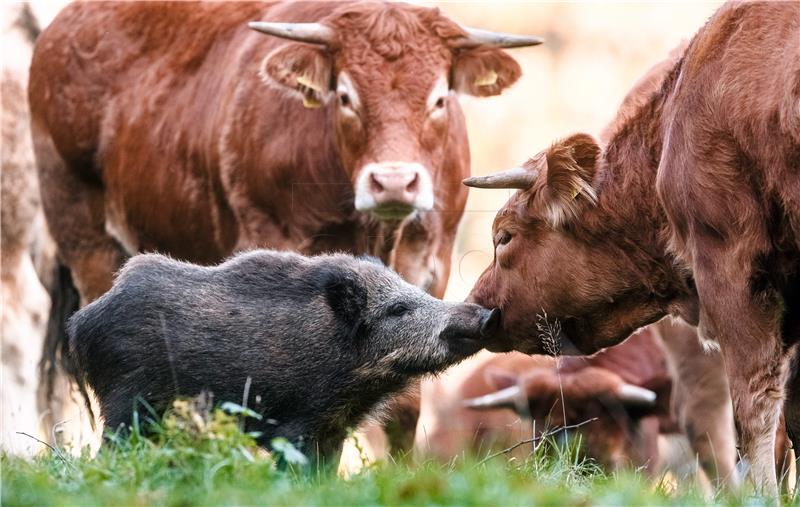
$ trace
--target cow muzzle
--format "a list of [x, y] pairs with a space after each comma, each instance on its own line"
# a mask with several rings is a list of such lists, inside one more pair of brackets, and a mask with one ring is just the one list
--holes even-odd
[[371, 163], [364, 166], [357, 180], [355, 192], [355, 207], [358, 211], [369, 212], [382, 219], [401, 219], [416, 211], [428, 211], [434, 208], [434, 195], [432, 181], [428, 171], [422, 164], [402, 162], [385, 162], [383, 163]]

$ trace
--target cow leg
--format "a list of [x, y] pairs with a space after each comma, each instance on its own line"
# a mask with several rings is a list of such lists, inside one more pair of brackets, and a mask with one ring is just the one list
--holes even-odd
[[747, 272], [743, 273], [742, 265], [753, 265], [727, 256], [722, 252], [707, 248], [695, 260], [695, 279], [701, 303], [700, 332], [703, 338], [718, 340], [728, 373], [735, 420], [739, 435], [742, 455], [748, 461], [750, 474], [757, 487], [767, 494], [778, 494], [774, 456], [775, 440], [787, 376], [787, 358], [776, 325], [776, 305], [754, 302]]
[[38, 131], [34, 125], [33, 132], [34, 145], [39, 171], [42, 203], [49, 228], [57, 244], [59, 257], [69, 268], [84, 305], [100, 296], [111, 287], [114, 272], [120, 267], [127, 256], [116, 240], [106, 232], [104, 190], [100, 181], [92, 172], [92, 168], [82, 165], [72, 166], [63, 160], [47, 134]]
[[[72, 167], [63, 160], [47, 134], [38, 129], [34, 123], [32, 131], [39, 175], [43, 209], [50, 230], [57, 245], [59, 259], [69, 269], [80, 296], [80, 304], [84, 305], [100, 296], [111, 287], [113, 274], [123, 262], [125, 254], [116, 242], [105, 230], [104, 194], [102, 186], [91, 173], [92, 169], [86, 166]], [[71, 287], [60, 287], [61, 290], [53, 291], [53, 300], [43, 365], [47, 377], [40, 379], [40, 405], [48, 414], [44, 427], [57, 427], [62, 431], [59, 440], [70, 440], [74, 442], [97, 444], [87, 418], [83, 417], [83, 404], [73, 384], [60, 368], [51, 367], [57, 362], [57, 351], [66, 349], [65, 319], [71, 305], [68, 297]]]
[[716, 488], [726, 485], [735, 486], [739, 483], [736, 468], [736, 436], [727, 375], [721, 354], [715, 350], [704, 350], [695, 328], [685, 323], [670, 319], [664, 319], [653, 326], [661, 333], [673, 380], [672, 409], [683, 433], [687, 437], [702, 468]]
[[[795, 345], [791, 364], [790, 379], [787, 385], [787, 397], [784, 407], [784, 418], [786, 434], [794, 450], [795, 458], [797, 458], [798, 449], [800, 449], [800, 349]], [[784, 462], [784, 471], [791, 467]], [[785, 480], [789, 480], [786, 476]]]

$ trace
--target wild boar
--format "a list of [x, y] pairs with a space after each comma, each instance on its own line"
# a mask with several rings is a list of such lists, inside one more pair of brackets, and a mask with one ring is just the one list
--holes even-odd
[[217, 401], [242, 401], [263, 417], [248, 423], [248, 429], [261, 432], [262, 444], [278, 436], [289, 439], [314, 458], [327, 458], [339, 451], [347, 429], [356, 425], [390, 395], [402, 390], [413, 377], [442, 370], [478, 351], [499, 325], [499, 312], [468, 303], [444, 303], [408, 283], [377, 261], [340, 254], [309, 257], [284, 252], [258, 250], [238, 255], [215, 267], [203, 267], [155, 254], [137, 255], [124, 265], [109, 292], [74, 315], [69, 321], [70, 353], [78, 371], [78, 383], [95, 391], [106, 426], [112, 429], [129, 424], [139, 398], [160, 412], [177, 396], [192, 396], [209, 390]]

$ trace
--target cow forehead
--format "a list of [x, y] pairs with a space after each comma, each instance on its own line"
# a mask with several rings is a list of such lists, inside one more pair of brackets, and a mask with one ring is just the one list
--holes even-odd
[[445, 40], [461, 36], [465, 33], [457, 24], [440, 14], [440, 10], [398, 3], [381, 3], [375, 2], [346, 5], [332, 13], [324, 22], [336, 30], [341, 47], [346, 50], [360, 50], [370, 48], [384, 59], [394, 60], [411, 53], [423, 54], [434, 52], [449, 52], [445, 45]]
[[459, 26], [439, 13], [437, 9], [399, 4], [366, 3], [348, 6], [334, 14], [324, 23], [336, 29], [339, 45], [335, 56], [337, 72], [346, 71], [361, 95], [390, 93], [396, 91], [408, 97], [427, 96], [439, 77], [449, 71], [453, 56], [447, 40], [464, 34]]
[[382, 102], [392, 97], [405, 102], [416, 103], [420, 106], [425, 106], [431, 93], [435, 92], [442, 88], [441, 83], [443, 79], [447, 85], [445, 64], [433, 66], [424, 66], [408, 65], [404, 62], [391, 62], [378, 67], [354, 65], [349, 65], [341, 70], [339, 76], [339, 83], [349, 87], [367, 102], [374, 100]]

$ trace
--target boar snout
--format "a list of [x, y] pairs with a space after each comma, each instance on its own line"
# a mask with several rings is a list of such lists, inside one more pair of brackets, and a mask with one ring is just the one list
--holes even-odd
[[500, 311], [496, 309], [490, 310], [474, 304], [465, 303], [453, 308], [447, 325], [440, 335], [440, 339], [446, 342], [452, 352], [462, 355], [470, 355], [483, 348], [485, 339], [494, 335], [500, 329]]

